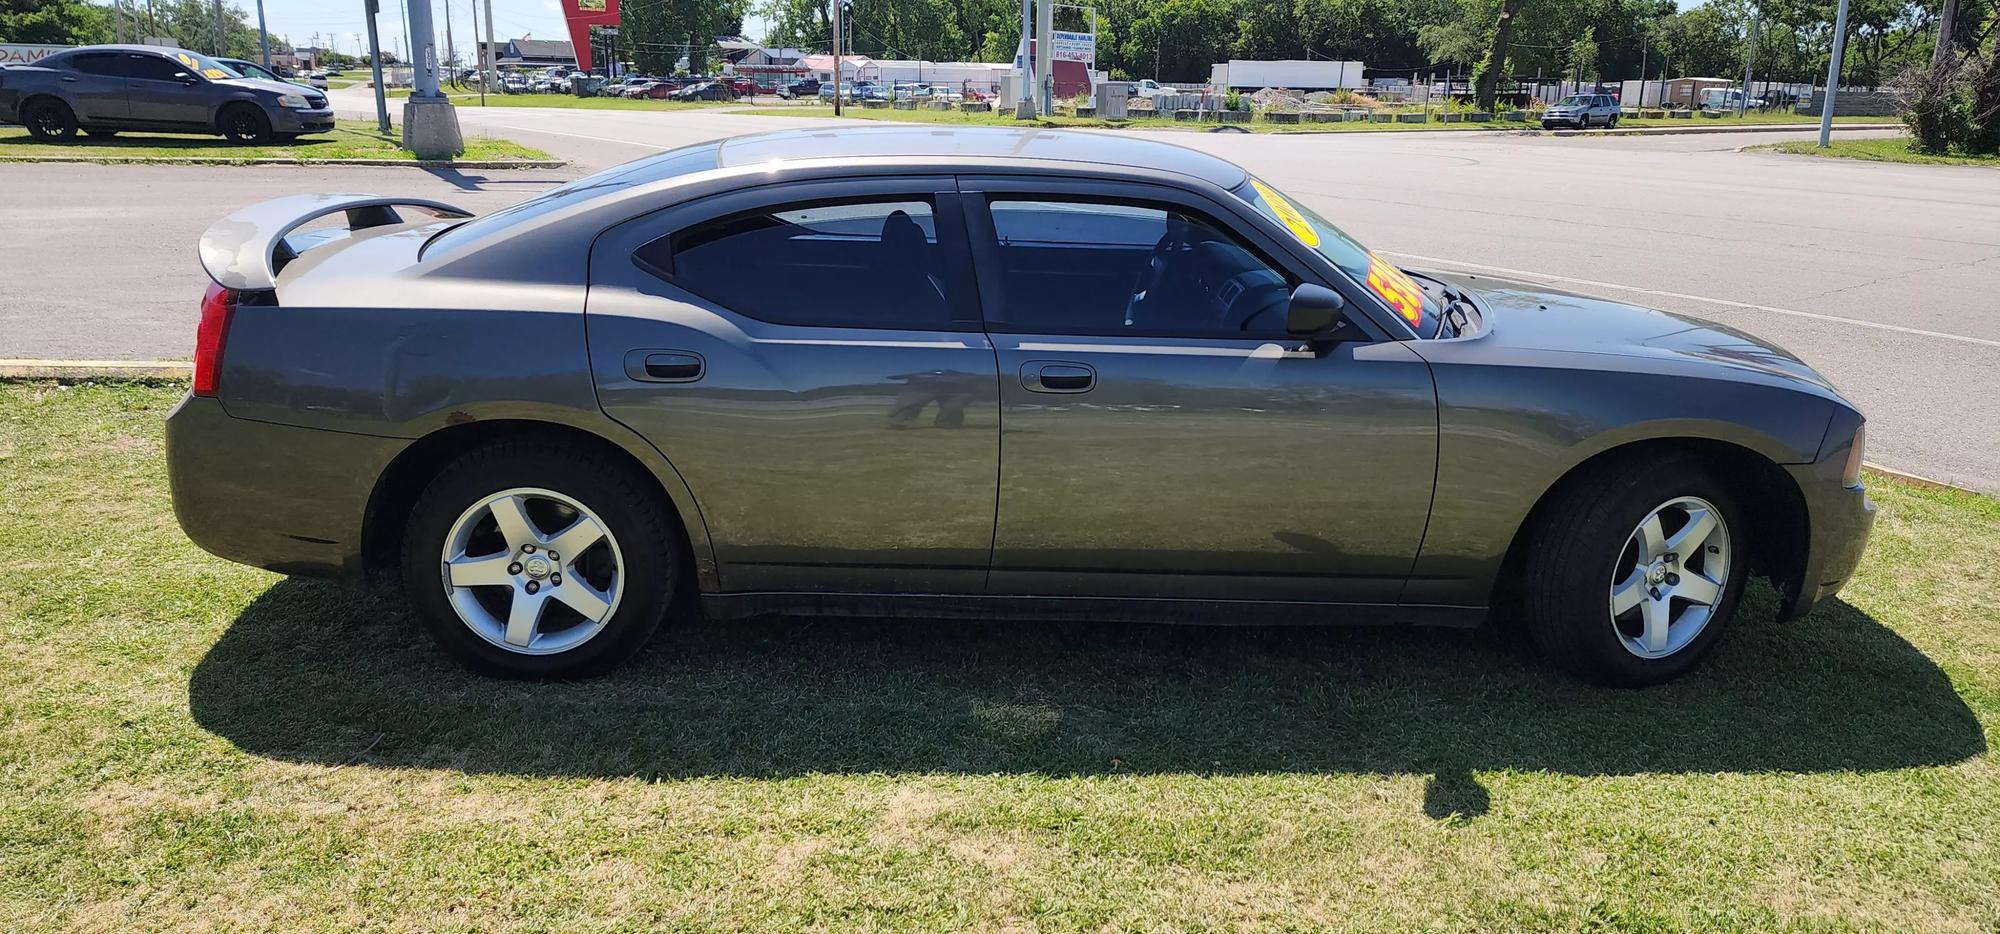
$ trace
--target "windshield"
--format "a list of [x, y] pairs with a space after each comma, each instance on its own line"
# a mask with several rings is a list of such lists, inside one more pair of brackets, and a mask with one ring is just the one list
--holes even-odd
[[224, 64], [245, 78], [256, 78], [277, 81], [287, 80], [255, 63], [244, 61], [232, 61]]
[[1593, 97], [1572, 95], [1561, 99], [1556, 106], [1591, 106], [1593, 102]]
[[1303, 243], [1317, 252], [1379, 298], [1420, 336], [1430, 336], [1438, 332], [1440, 310], [1434, 301], [1404, 273], [1384, 258], [1374, 253], [1316, 214], [1293, 203], [1261, 180], [1252, 178], [1234, 192], [1267, 216], [1286, 228]]
[[235, 70], [220, 62], [201, 54], [178, 49], [170, 51], [171, 57], [182, 65], [197, 72], [207, 79], [220, 80], [245, 77]]

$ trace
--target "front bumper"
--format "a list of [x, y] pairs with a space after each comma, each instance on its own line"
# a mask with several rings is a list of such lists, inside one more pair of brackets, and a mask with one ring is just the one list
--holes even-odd
[[166, 448], [169, 484], [176, 516], [186, 535], [205, 550], [225, 559], [290, 574], [355, 578], [363, 574], [362, 535], [365, 514], [377, 480], [409, 441], [274, 424], [230, 417], [217, 399], [185, 396], [166, 420]]
[[1833, 598], [1850, 578], [1861, 561], [1877, 510], [1863, 485], [1844, 486], [1841, 476], [1848, 448], [1843, 445], [1817, 463], [1787, 467], [1802, 494], [1806, 505], [1807, 545], [1797, 582], [1796, 592], [1786, 594], [1778, 616], [1785, 620], [1804, 616], [1823, 601]]
[[292, 108], [274, 108], [275, 112], [272, 118], [272, 130], [277, 133], [316, 133], [333, 131], [335, 124], [334, 112], [331, 108], [317, 109], [293, 109]]

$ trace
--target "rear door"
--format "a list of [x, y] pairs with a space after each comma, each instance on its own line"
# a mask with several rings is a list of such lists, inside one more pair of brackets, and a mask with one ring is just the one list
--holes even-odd
[[197, 63], [191, 56], [168, 57], [150, 53], [127, 53], [127, 88], [133, 122], [180, 128], [207, 127], [213, 124], [212, 85], [197, 73]]
[[1358, 318], [1323, 346], [1308, 347], [1284, 334], [1284, 310], [1293, 286], [1318, 281], [1360, 300], [1352, 284], [1327, 278], [1251, 211], [1165, 186], [1010, 177], [963, 180], [984, 307], [999, 360], [1002, 421], [999, 509], [989, 590], [998, 593], [1395, 604], [1417, 553], [1428, 514], [1436, 457], [1436, 400], [1428, 366], [1411, 350]]
[[608, 230], [593, 246], [587, 330], [593, 368], [604, 410], [651, 440], [679, 470], [701, 507], [725, 591], [976, 593], [984, 587], [993, 534], [999, 429], [994, 350], [981, 329], [957, 194], [949, 176], [781, 184], [729, 193], [639, 218]]
[[63, 93], [80, 121], [87, 123], [115, 123], [123, 121], [128, 113], [124, 53], [112, 51], [108, 52], [80, 52], [68, 59], [70, 70], [60, 76]]

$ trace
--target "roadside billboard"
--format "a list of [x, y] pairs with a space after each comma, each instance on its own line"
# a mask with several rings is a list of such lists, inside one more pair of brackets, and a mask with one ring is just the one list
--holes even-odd
[[1093, 33], [1054, 31], [1051, 35], [1051, 61], [1063, 61], [1093, 63], [1095, 59], [1095, 37]]
[[24, 65], [33, 64], [48, 56], [75, 46], [66, 45], [30, 44], [14, 44], [0, 43], [0, 65]]

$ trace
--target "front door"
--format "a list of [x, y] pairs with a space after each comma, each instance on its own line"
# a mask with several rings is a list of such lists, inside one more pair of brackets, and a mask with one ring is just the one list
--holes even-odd
[[613, 227], [593, 247], [587, 319], [592, 364], [604, 410], [653, 441], [685, 479], [708, 526], [723, 590], [976, 593], [984, 587], [992, 539], [999, 454], [995, 354], [980, 325], [957, 197], [949, 177], [804, 183], [723, 194]]
[[205, 79], [196, 74], [198, 62], [190, 54], [176, 53], [172, 58], [150, 53], [128, 53], [128, 79], [127, 88], [133, 122], [176, 127], [210, 127], [214, 116]]
[[1357, 294], [1316, 271], [1242, 209], [1177, 189], [1025, 179], [965, 180], [981, 286], [1001, 374], [1001, 473], [990, 591], [1084, 596], [1395, 603], [1420, 545], [1430, 504], [1436, 456], [1436, 399], [1427, 365], [1408, 347], [1356, 319], [1326, 343], [1308, 347], [1284, 335], [1284, 308], [1294, 285], [1312, 280]]

